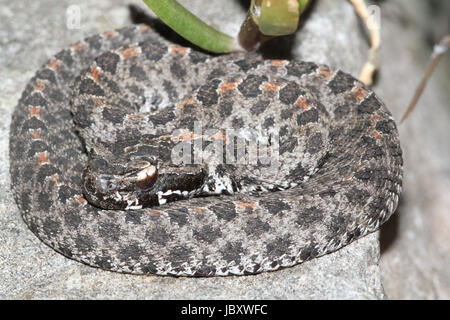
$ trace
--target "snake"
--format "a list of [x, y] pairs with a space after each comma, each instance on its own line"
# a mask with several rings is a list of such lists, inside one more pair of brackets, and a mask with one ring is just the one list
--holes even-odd
[[170, 42], [147, 25], [136, 25], [90, 36], [62, 50], [47, 61], [28, 82], [13, 113], [10, 129], [10, 170], [12, 191], [24, 222], [41, 241], [66, 257], [97, 268], [124, 273], [203, 277], [254, 274], [289, 267], [335, 251], [378, 229], [395, 212], [402, 186], [403, 160], [396, 123], [390, 112], [374, 92], [349, 74], [314, 62], [266, 59], [257, 53], [238, 53], [223, 55], [212, 55]]

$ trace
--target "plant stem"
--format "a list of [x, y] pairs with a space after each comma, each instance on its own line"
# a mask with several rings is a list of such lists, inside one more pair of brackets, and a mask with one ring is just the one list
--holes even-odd
[[254, 21], [250, 12], [248, 10], [245, 21], [242, 23], [238, 37], [239, 44], [247, 51], [251, 51], [256, 49], [259, 43], [261, 35], [258, 26]]
[[143, 0], [152, 11], [173, 30], [192, 43], [208, 51], [216, 53], [225, 53], [242, 50], [237, 43], [235, 39], [213, 28], [202, 21], [177, 2], [176, 0]]
[[248, 51], [257, 49], [259, 44], [276, 36], [284, 35], [293, 33], [297, 28], [300, 15], [305, 9], [311, 0], [279, 0], [275, 1], [269, 0], [252, 0], [246, 18], [242, 24], [238, 37], [239, 44]]
[[435, 45], [432, 56], [429, 63], [424, 76], [421, 82], [416, 90], [413, 98], [406, 112], [402, 118], [400, 122], [401, 123], [408, 118], [408, 117], [414, 110], [422, 94], [438, 63], [440, 59], [450, 48], [450, 34], [443, 38], [439, 44]]

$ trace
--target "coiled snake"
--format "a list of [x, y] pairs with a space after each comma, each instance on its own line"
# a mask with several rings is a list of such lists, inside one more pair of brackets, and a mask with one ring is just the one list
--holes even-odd
[[[26, 224], [42, 241], [67, 257], [104, 269], [137, 274], [150, 273], [189, 276], [203, 276], [251, 274], [291, 266], [336, 250], [356, 239], [376, 230], [395, 210], [401, 190], [402, 170], [402, 155], [395, 123], [390, 113], [374, 93], [350, 75], [315, 63], [277, 60], [264, 60], [255, 54], [238, 54], [214, 57], [169, 43], [149, 28], [141, 25], [89, 37], [58, 53], [39, 69], [26, 87], [13, 114], [10, 135], [10, 170], [15, 198]], [[172, 160], [175, 146], [190, 146], [198, 142], [223, 148], [235, 140], [224, 133], [231, 129], [247, 138], [246, 142], [265, 137], [265, 144], [252, 145], [273, 152], [263, 160], [249, 161], [254, 150], [249, 147], [243, 153], [246, 163], [221, 162], [222, 156], [182, 165]], [[232, 155], [240, 149], [232, 144]]]

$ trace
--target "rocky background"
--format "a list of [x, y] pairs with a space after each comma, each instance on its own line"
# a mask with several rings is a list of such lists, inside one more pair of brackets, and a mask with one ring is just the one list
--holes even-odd
[[[139, 22], [155, 22], [154, 15], [138, 0], [64, 0], [16, 1], [0, 0], [0, 299], [111, 299], [232, 299], [450, 299], [450, 160], [450, 53], [441, 61], [414, 114], [399, 127], [405, 162], [404, 190], [397, 213], [378, 232], [359, 240], [337, 252], [288, 269], [254, 276], [199, 279], [125, 275], [95, 269], [67, 259], [40, 242], [23, 223], [10, 191], [8, 139], [11, 114], [26, 83], [40, 66], [53, 54], [85, 36]], [[370, 2], [381, 8], [382, 62], [374, 89], [391, 110], [397, 120], [401, 118], [423, 74], [434, 43], [450, 31], [450, 0], [386, 0]], [[273, 55], [325, 63], [357, 76], [367, 54], [367, 37], [350, 4], [344, 0], [315, 0], [305, 15], [300, 30], [294, 35], [278, 39], [267, 45], [265, 51]], [[213, 26], [230, 34], [236, 34], [250, 1], [185, 0], [180, 2]], [[79, 29], [71, 18], [69, 8], [79, 8], [81, 15]], [[166, 28], [161, 32], [177, 41]]]

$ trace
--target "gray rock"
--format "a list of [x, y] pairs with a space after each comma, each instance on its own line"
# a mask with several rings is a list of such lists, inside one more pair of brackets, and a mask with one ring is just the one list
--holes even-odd
[[[404, 189], [397, 212], [381, 229], [381, 271], [384, 287], [389, 298], [398, 299], [450, 299], [450, 160], [450, 89], [450, 54], [447, 54], [438, 66], [415, 111], [399, 128], [404, 156]], [[397, 0], [383, 2], [382, 37], [383, 35], [382, 67], [375, 90], [391, 109], [396, 119], [400, 119], [405, 111], [424, 73], [431, 51], [431, 45], [450, 32], [450, 1]]]
[[[131, 23], [128, 9], [122, 0], [114, 0], [97, 2], [82, 0], [75, 2], [81, 10], [80, 29], [67, 29], [66, 10], [72, 1], [67, 0], [15, 1], [0, 0], [0, 41], [2, 49], [0, 53], [0, 106], [2, 120], [0, 126], [0, 189], [0, 298], [9, 299], [65, 298], [70, 299], [178, 299], [183, 298], [242, 299], [385, 299], [378, 263], [379, 257], [378, 232], [359, 240], [337, 252], [285, 270], [253, 276], [218, 278], [182, 278], [122, 275], [91, 268], [63, 257], [39, 241], [27, 228], [21, 218], [10, 191], [8, 148], [8, 133], [11, 114], [27, 81], [47, 58], [61, 49], [87, 35], [120, 27]], [[326, 63], [356, 75], [366, 56], [367, 45], [353, 9], [347, 2], [332, 0], [315, 1], [303, 28], [292, 38], [294, 45], [293, 54], [295, 58]], [[224, 6], [222, 1], [186, 1], [181, 1], [206, 21], [229, 34], [236, 34], [245, 14], [244, 1], [229, 1]], [[127, 1], [144, 8], [140, 1]], [[287, 50], [292, 42], [282, 41]], [[279, 44], [271, 44], [275, 49]]]

